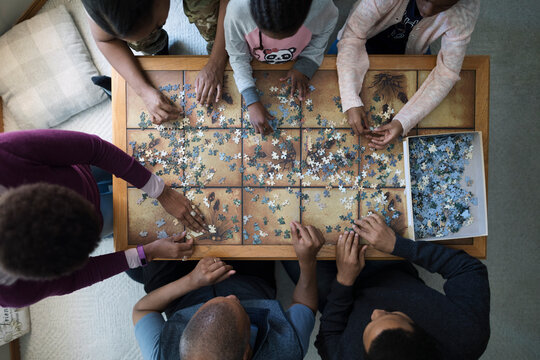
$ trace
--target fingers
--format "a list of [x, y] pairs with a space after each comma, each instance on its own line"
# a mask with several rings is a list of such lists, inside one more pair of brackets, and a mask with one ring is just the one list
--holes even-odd
[[217, 85], [217, 92], [215, 100], [216, 103], [220, 101], [221, 100], [222, 92], [222, 85], [223, 84], [219, 83]]
[[367, 245], [363, 245], [360, 250], [359, 255], [359, 259], [362, 269], [365, 265], [365, 255], [368, 247]]
[[364, 129], [368, 129], [368, 120], [367, 115], [364, 109], [363, 108], [360, 110], [360, 114], [362, 125]]
[[360, 236], [366, 240], [370, 241], [366, 238], [369, 236], [369, 232], [365, 230], [365, 229], [359, 226], [355, 225], [353, 225], [353, 230]]
[[175, 235], [170, 238], [173, 243], [184, 243], [183, 239], [184, 241], [185, 236], [187, 233], [188, 232], [184, 231], [183, 232], [177, 235]]
[[309, 233], [305, 227], [298, 223], [296, 223], [298, 231], [299, 231], [301, 238], [307, 240], [309, 237], [310, 236]]
[[199, 91], [199, 87], [200, 81], [198, 76], [195, 81], [195, 84], [196, 100], [199, 104], [201, 100], [201, 91]]
[[300, 83], [299, 92], [299, 99], [302, 101], [304, 101], [306, 96], [307, 90], [307, 83], [304, 81], [302, 81], [298, 83]]
[[320, 244], [319, 237], [318, 237], [314, 227], [312, 226], [307, 226], [307, 230], [310, 235], [311, 240], [313, 240], [310, 242], [314, 242], [316, 246], [319, 246]]
[[206, 82], [203, 84], [201, 84], [202, 89], [201, 92], [201, 103], [207, 103], [207, 99], [209, 94], [210, 88], [210, 86]]
[[209, 90], [206, 99], [206, 106], [208, 106], [213, 103], [213, 102], [215, 99], [216, 87], [212, 84], [209, 88]]
[[291, 88], [290, 97], [293, 97], [297, 89], [297, 82], [293, 77], [291, 83], [292, 81]]
[[369, 217], [375, 220], [377, 224], [381, 225], [385, 225], [385, 223], [381, 215], [377, 214], [378, 213], [374, 213], [370, 215], [369, 216]]
[[351, 256], [353, 259], [357, 259], [359, 255], [359, 236], [358, 234], [354, 232], [350, 232], [350, 234], [353, 238], [351, 249]]
[[352, 251], [351, 250], [353, 243], [354, 236], [352, 232], [348, 232], [346, 235], [345, 243], [344, 248], [346, 254], [348, 254]]
[[298, 243], [298, 230], [297, 226], [295, 222], [291, 222], [290, 224], [292, 240], [293, 245]]
[[198, 215], [193, 216], [189, 213], [189, 209], [188, 212], [184, 214], [183, 221], [185, 225], [189, 228], [198, 232], [202, 232], [205, 230], [203, 226], [199, 221], [202, 221]]

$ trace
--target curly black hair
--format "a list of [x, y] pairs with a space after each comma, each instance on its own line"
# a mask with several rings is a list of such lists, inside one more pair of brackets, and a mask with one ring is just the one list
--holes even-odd
[[74, 191], [63, 186], [40, 183], [28, 185], [23, 185], [9, 190], [0, 197], [0, 266], [11, 274], [30, 279], [50, 279], [59, 277], [69, 274], [82, 267], [86, 262], [90, 253], [97, 247], [100, 239], [100, 221], [94, 207], [90, 202]]
[[302, 25], [307, 17], [313, 0], [250, 0], [250, 8], [251, 14], [259, 29], [276, 34], [289, 34], [297, 31]]
[[123, 38], [130, 36], [142, 22], [150, 17], [153, 11], [153, 5], [155, 0], [82, 0], [83, 5], [88, 14], [99, 27], [111, 35]]

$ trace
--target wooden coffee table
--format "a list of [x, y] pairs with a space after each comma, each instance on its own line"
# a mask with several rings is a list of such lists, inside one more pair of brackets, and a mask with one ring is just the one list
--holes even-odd
[[[402, 143], [397, 141], [375, 155], [366, 149], [366, 139], [353, 135], [341, 111], [335, 57], [328, 55], [312, 80], [308, 100], [301, 104], [287, 97], [289, 86], [279, 80], [293, 64], [270, 65], [254, 62], [253, 69], [262, 101], [276, 118], [274, 135], [264, 138], [254, 133], [247, 117], [247, 111], [235, 86], [231, 69], [226, 69], [223, 101], [209, 108], [196, 104], [194, 84], [197, 73], [206, 63], [208, 57], [198, 56], [139, 57], [141, 65], [151, 82], [185, 111], [185, 118], [157, 128], [151, 123], [142, 101], [113, 69], [113, 136], [115, 145], [133, 156], [196, 204], [213, 227], [207, 234], [190, 233], [196, 244], [193, 259], [207, 256], [248, 259], [295, 259], [288, 222], [295, 220], [318, 227], [328, 240], [317, 256], [321, 259], [335, 259], [335, 243], [340, 232], [351, 228], [351, 221], [372, 211], [382, 213], [393, 228], [406, 236], [412, 230], [407, 227], [404, 175], [387, 176], [403, 168]], [[416, 126], [409, 135], [437, 134], [447, 132], [482, 131], [486, 175], [488, 162], [489, 56], [471, 56], [465, 58], [460, 80], [441, 105]], [[436, 63], [436, 56], [370, 56], [370, 66], [361, 95], [374, 122], [393, 109], [395, 114], [412, 97]], [[157, 202], [121, 179], [113, 178], [115, 249], [121, 250], [181, 232], [184, 226], [165, 212]], [[475, 257], [486, 258], [487, 236], [441, 242], [451, 247], [462, 249]], [[381, 259], [389, 256], [370, 249], [367, 257]]]

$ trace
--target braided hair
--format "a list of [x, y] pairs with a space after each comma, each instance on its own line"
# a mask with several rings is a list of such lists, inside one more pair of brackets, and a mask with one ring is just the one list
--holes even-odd
[[250, 10], [253, 18], [259, 29], [276, 34], [289, 33], [294, 33], [302, 26], [309, 12], [312, 0], [250, 0]]

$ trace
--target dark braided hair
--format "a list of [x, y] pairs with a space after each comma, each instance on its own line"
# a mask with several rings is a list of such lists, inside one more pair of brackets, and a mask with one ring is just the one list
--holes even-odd
[[153, 6], [155, 0], [81, 0], [87, 12], [94, 22], [103, 30], [111, 35], [123, 38], [128, 37], [134, 33], [139, 25], [152, 16]]
[[289, 33], [294, 33], [302, 26], [309, 12], [312, 0], [250, 0], [250, 10], [253, 18], [259, 29], [276, 34]]

